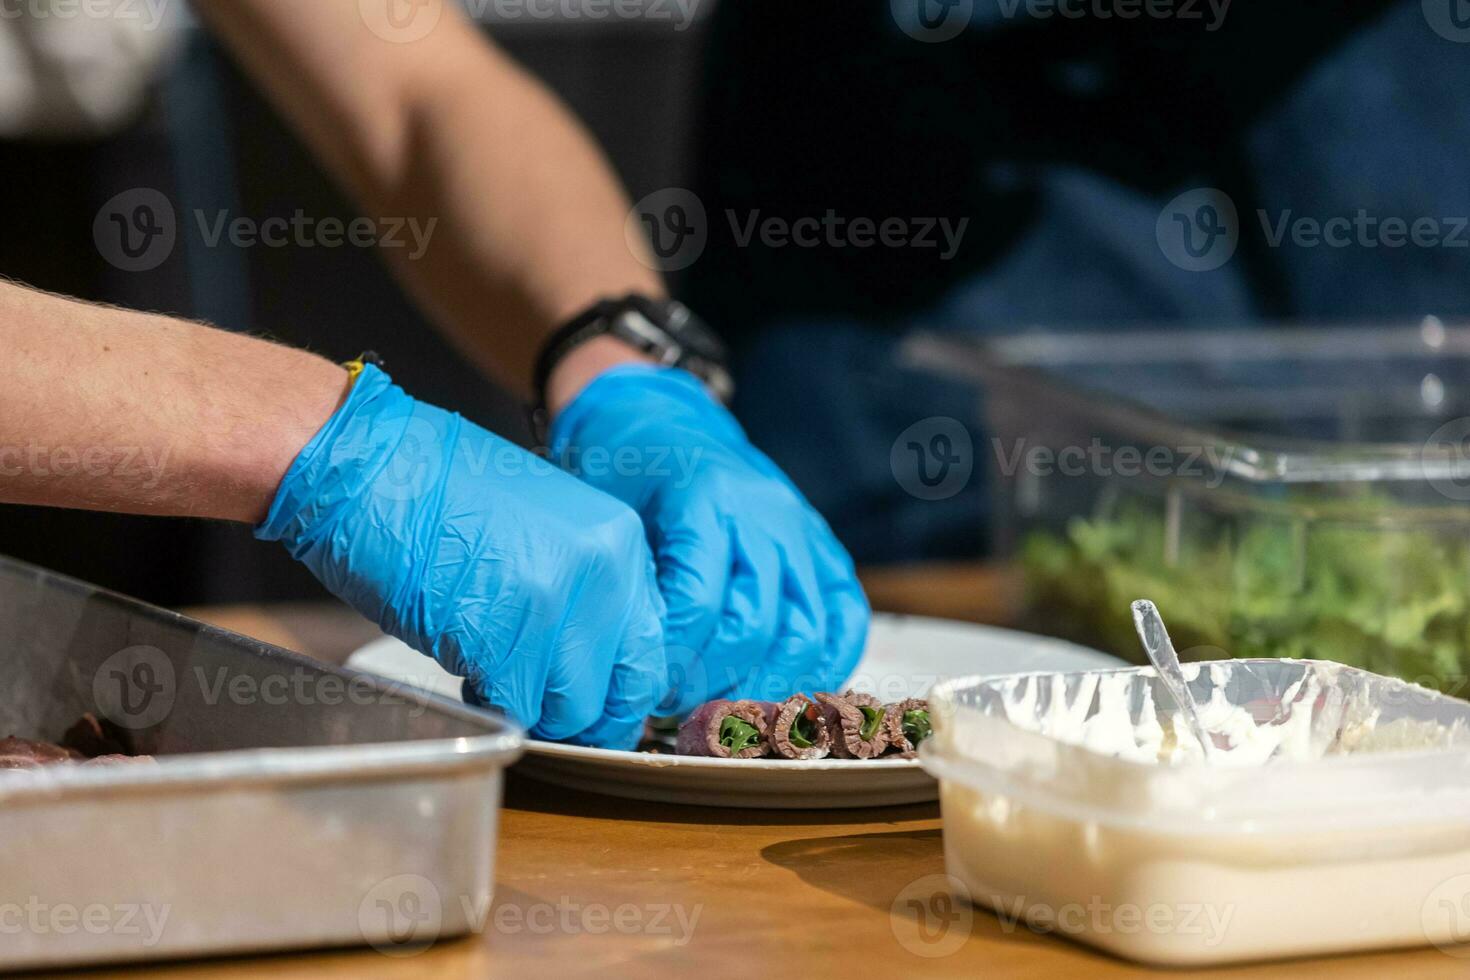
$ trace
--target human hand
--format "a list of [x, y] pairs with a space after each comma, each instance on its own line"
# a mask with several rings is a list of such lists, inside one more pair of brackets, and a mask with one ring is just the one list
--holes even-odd
[[302, 451], [287, 473], [257, 538], [282, 541], [331, 591], [390, 633], [467, 680], [470, 698], [502, 708], [537, 738], [630, 749], [667, 689], [661, 619], [664, 610], [642, 524], [631, 508], [457, 415], [413, 400], [376, 368], [368, 367], [354, 384], [345, 403]]
[[871, 615], [850, 559], [825, 522], [773, 462], [752, 446], [737, 422], [693, 376], [681, 370], [631, 365], [607, 370], [583, 390], [553, 421], [550, 451], [553, 460], [635, 509], [644, 521], [657, 565], [659, 588], [667, 605], [665, 632], [671, 689], [657, 713], [684, 714], [706, 700], [723, 697], [778, 700], [800, 690], [836, 690], [852, 671], [862, 652]]

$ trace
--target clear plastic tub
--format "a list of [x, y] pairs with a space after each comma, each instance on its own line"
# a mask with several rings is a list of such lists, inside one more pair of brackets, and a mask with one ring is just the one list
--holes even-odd
[[1131, 599], [1149, 595], [1166, 611], [1174, 641], [1186, 658], [1277, 657], [1336, 660], [1465, 696], [1470, 692], [1470, 332], [1432, 319], [1411, 326], [1015, 335], [984, 342], [932, 335], [910, 342], [912, 362], [978, 382], [989, 430], [975, 439], [977, 464], [993, 485], [991, 522], [1000, 554], [1017, 558], [1026, 575], [1027, 625], [1137, 660], [1140, 655], [1128, 610]]
[[[936, 734], [920, 749], [924, 766], [940, 780], [946, 867], [966, 898], [993, 909], [1005, 927], [1033, 925], [1138, 961], [1181, 966], [1432, 944], [1469, 956], [1470, 922], [1470, 705], [1410, 684], [1330, 663], [1240, 659], [1195, 666], [1190, 690], [1201, 703], [1251, 717], [1253, 731], [1216, 735], [1217, 746], [1252, 745], [1252, 734], [1281, 745], [1272, 759], [1235, 757], [1236, 765], [1202, 765], [1172, 737], [1173, 703], [1151, 668], [957, 679], [941, 683], [930, 694]], [[1109, 738], [1085, 725], [1112, 713]]]

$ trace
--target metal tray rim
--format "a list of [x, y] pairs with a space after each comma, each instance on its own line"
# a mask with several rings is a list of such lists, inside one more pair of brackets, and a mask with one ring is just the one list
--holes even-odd
[[97, 796], [102, 791], [156, 790], [163, 788], [215, 788], [221, 785], [272, 784], [366, 780], [513, 764], [523, 754], [523, 738], [515, 731], [487, 735], [396, 743], [361, 743], [350, 746], [314, 746], [295, 748], [244, 749], [221, 752], [184, 754], [159, 757], [156, 765], [106, 767], [56, 766], [0, 774], [0, 804], [19, 804], [31, 800], [50, 800], [78, 795]]

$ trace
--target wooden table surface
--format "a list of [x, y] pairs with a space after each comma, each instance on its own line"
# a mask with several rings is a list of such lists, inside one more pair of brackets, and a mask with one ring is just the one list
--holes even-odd
[[[194, 962], [125, 972], [166, 977], [522, 977], [759, 978], [847, 976], [1118, 977], [1157, 974], [1058, 938], [1007, 925], [991, 913], [936, 901], [933, 886], [944, 867], [937, 805], [813, 812], [711, 810], [615, 800], [545, 786], [511, 772], [502, 818], [494, 902], [483, 934], [440, 943], [406, 958], [359, 950]], [[195, 611], [203, 618], [337, 662], [373, 632], [342, 612], [318, 607]], [[1464, 976], [1470, 962], [1430, 949], [1211, 970], [1212, 976]]]

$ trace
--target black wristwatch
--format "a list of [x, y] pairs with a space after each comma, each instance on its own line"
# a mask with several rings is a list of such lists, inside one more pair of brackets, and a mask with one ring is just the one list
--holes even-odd
[[547, 384], [554, 369], [571, 351], [599, 335], [615, 337], [666, 366], [682, 368], [702, 380], [715, 397], [728, 404], [735, 388], [728, 368], [726, 346], [710, 328], [682, 303], [633, 294], [624, 297], [601, 301], [557, 330], [546, 342], [536, 362], [534, 378], [535, 403], [531, 412], [532, 429], [538, 445], [546, 445], [550, 421], [547, 399]]

